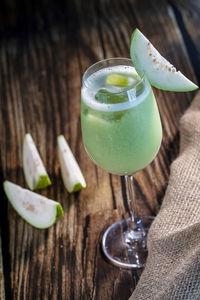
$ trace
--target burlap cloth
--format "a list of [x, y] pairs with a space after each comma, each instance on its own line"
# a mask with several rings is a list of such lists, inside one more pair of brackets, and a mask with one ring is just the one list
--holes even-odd
[[180, 153], [178, 157], [171, 165], [169, 182], [163, 202], [160, 210], [152, 225], [148, 235], [148, 250], [149, 252], [146, 266], [135, 290], [129, 300], [200, 300], [200, 93], [198, 93], [189, 108], [180, 120]]

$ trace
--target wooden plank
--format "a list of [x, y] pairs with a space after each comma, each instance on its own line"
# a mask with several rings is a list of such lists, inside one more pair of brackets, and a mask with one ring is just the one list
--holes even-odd
[[5, 290], [4, 280], [3, 265], [2, 251], [1, 240], [1, 236], [0, 238], [0, 299], [4, 300], [5, 298]]
[[[83, 72], [93, 63], [105, 57], [122, 56], [129, 57], [129, 42], [132, 31], [137, 26], [148, 36], [159, 50], [191, 79], [195, 79], [181, 33], [166, 1], [159, 1], [159, 8], [154, 1], [119, 0], [115, 1], [60, 1], [59, 4], [41, 2], [40, 7], [35, 4], [31, 10], [28, 4], [14, 8], [15, 12], [6, 28], [6, 33], [1, 32], [0, 57], [1, 72], [0, 83], [0, 121], [1, 163], [4, 177], [25, 187], [25, 182], [22, 169], [22, 143], [25, 132], [30, 132], [34, 138], [53, 183], [52, 187], [40, 191], [40, 193], [58, 201], [64, 206], [65, 218], [48, 230], [37, 230], [26, 224], [8, 205], [10, 266], [11, 287], [13, 299], [126, 299], [131, 295], [142, 271], [119, 270], [104, 260], [100, 247], [101, 236], [105, 229], [116, 220], [128, 214], [122, 198], [124, 191], [123, 181], [117, 176], [110, 175], [95, 166], [84, 151], [81, 138], [80, 115], [80, 91]], [[190, 104], [193, 93], [177, 94], [154, 90], [161, 114], [164, 132], [163, 143], [159, 154], [153, 163], [144, 170], [135, 175], [135, 186], [137, 198], [140, 203], [141, 214], [157, 214], [167, 183], [170, 163], [178, 151], [178, 127], [179, 117]], [[87, 189], [75, 194], [69, 195], [65, 190], [61, 181], [56, 150], [56, 138], [61, 132], [65, 135], [82, 169], [88, 184]], [[15, 29], [16, 20], [20, 21]]]
[[[197, 78], [199, 81], [200, 75], [200, 70], [199, 66], [200, 62], [199, 48], [200, 40], [200, 35], [199, 30], [196, 29], [199, 28], [200, 24], [200, 2], [195, 0], [186, 1], [186, 0], [180, 1], [182, 0], [177, 0], [179, 1], [170, 1], [171, 11], [172, 9], [172, 15], [176, 20], [183, 36], [184, 43], [186, 47], [188, 55], [189, 55], [191, 62], [192, 65]], [[200, 83], [200, 81], [197, 82]]]

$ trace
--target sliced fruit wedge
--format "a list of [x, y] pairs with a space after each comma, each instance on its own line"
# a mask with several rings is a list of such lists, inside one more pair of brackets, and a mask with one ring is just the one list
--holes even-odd
[[81, 189], [86, 187], [86, 183], [82, 173], [76, 160], [66, 140], [63, 135], [59, 135], [57, 140], [58, 142], [58, 154], [61, 170], [62, 177], [64, 184], [66, 188], [69, 193], [75, 192]]
[[128, 97], [126, 93], [113, 94], [113, 93], [105, 89], [100, 89], [95, 95], [95, 99], [99, 102], [103, 103], [112, 104], [120, 103], [128, 101]]
[[58, 202], [49, 199], [43, 196], [36, 193], [23, 188], [9, 181], [5, 181], [3, 185], [4, 185], [4, 190], [11, 204], [21, 217], [34, 227], [42, 229], [47, 228], [51, 226], [64, 215], [62, 207]]
[[180, 71], [176, 71], [176, 68], [163, 57], [160, 54], [145, 36], [137, 29], [133, 32], [131, 39], [130, 50], [130, 55], [136, 70], [141, 77], [145, 75], [149, 81], [153, 86], [163, 90], [185, 92], [194, 90], [199, 87], [183, 75]]
[[44, 188], [52, 184], [41, 159], [38, 151], [30, 134], [28, 132], [25, 136], [23, 146], [23, 168], [25, 176], [26, 181], [29, 188], [32, 190]]
[[128, 79], [125, 77], [119, 74], [110, 74], [106, 79], [106, 85], [122, 86], [127, 86], [128, 84]]

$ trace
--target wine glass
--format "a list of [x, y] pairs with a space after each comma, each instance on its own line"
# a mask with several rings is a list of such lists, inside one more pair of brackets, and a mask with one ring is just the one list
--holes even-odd
[[110, 173], [125, 176], [126, 185], [128, 192], [128, 196], [130, 203], [130, 217], [119, 221], [111, 225], [104, 234], [102, 241], [102, 248], [107, 258], [114, 264], [121, 267], [130, 268], [137, 268], [144, 267], [147, 254], [146, 240], [148, 230], [154, 217], [147, 216], [139, 217], [135, 200], [133, 197], [133, 174], [147, 166], [155, 157], [160, 147], [162, 138], [162, 130], [159, 112], [153, 92], [149, 83], [145, 76], [141, 77], [136, 72], [131, 60], [126, 58], [110, 58], [98, 62], [88, 68], [83, 76], [81, 94], [81, 123], [83, 140], [86, 151], [94, 163]]

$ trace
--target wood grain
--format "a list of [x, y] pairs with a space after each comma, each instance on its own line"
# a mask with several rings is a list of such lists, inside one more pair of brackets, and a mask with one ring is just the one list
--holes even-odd
[[199, 84], [200, 72], [199, 65], [200, 61], [199, 46], [198, 46], [200, 42], [200, 35], [199, 30], [196, 29], [200, 27], [200, 21], [199, 17], [200, 13], [200, 2], [195, 0], [185, 1], [187, 0], [179, 1], [181, 0], [177, 0], [175, 1], [171, 1], [171, 5], [174, 15], [174, 16], [177, 20], [178, 25], [182, 34], [184, 43], [185, 43], [186, 49], [191, 61], [192, 66], [196, 75]]
[[4, 280], [3, 265], [2, 249], [1, 242], [1, 237], [0, 239], [0, 299], [4, 300], [5, 298], [5, 285]]
[[[0, 50], [0, 120], [1, 168], [2, 177], [26, 187], [22, 169], [22, 145], [24, 134], [29, 131], [33, 137], [53, 183], [50, 188], [39, 191], [43, 195], [56, 200], [62, 204], [65, 214], [64, 218], [48, 230], [38, 230], [25, 223], [15, 212], [8, 203], [2, 191], [1, 229], [4, 233], [2, 240], [5, 270], [5, 284], [8, 297], [14, 299], [128, 299], [134, 289], [142, 270], [136, 271], [121, 270], [109, 264], [102, 255], [100, 243], [103, 232], [109, 225], [127, 215], [128, 206], [123, 178], [109, 174], [94, 165], [88, 157], [84, 149], [81, 137], [80, 114], [80, 99], [81, 79], [84, 71], [93, 63], [104, 58], [118, 56], [129, 57], [129, 44], [131, 33], [137, 25], [159, 50], [167, 58], [190, 79], [196, 81], [195, 72], [187, 46], [177, 20], [176, 12], [172, 2], [161, 0], [157, 6], [156, 1], [125, 0], [89, 1], [78, 0], [53, 2], [44, 0], [30, 4], [21, 0], [18, 6], [10, 0], [4, 2], [1, 9]], [[192, 100], [193, 93], [172, 93], [154, 90], [161, 114], [163, 129], [163, 142], [157, 158], [144, 170], [135, 175], [135, 191], [141, 214], [154, 215], [158, 212], [168, 181], [170, 163], [177, 156], [179, 139], [178, 128], [179, 119]], [[68, 195], [61, 180], [57, 156], [56, 139], [60, 133], [65, 135], [84, 173], [88, 186], [82, 192]], [[199, 37], [192, 34], [192, 25], [187, 25], [188, 33], [196, 47], [200, 45]]]

